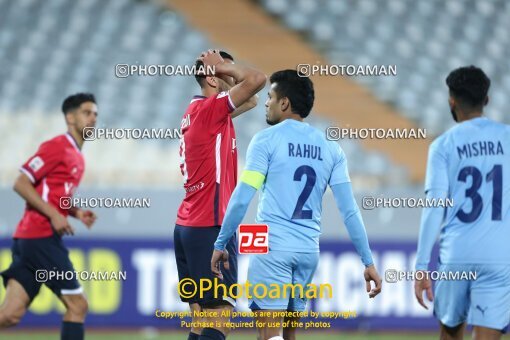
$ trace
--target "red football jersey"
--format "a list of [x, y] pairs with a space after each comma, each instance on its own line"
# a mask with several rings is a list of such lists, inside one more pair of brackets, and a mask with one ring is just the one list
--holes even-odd
[[228, 203], [237, 181], [237, 153], [234, 126], [230, 115], [235, 109], [228, 92], [224, 92], [210, 97], [198, 96], [194, 97], [182, 119], [181, 128], [182, 137], [180, 143], [181, 170], [184, 180], [185, 197], [178, 211], [176, 223], [183, 226], [204, 227], [221, 225]]
[[[70, 133], [58, 136], [41, 144], [35, 155], [30, 158], [20, 169], [23, 173], [29, 177], [37, 192], [41, 195], [42, 199], [54, 207], [64, 216], [68, 216], [68, 209], [60, 209], [60, 201], [61, 197], [71, 197], [78, 186], [84, 172], [84, 159], [76, 142]], [[51, 236], [53, 232], [50, 221], [47, 217], [41, 214], [27, 204], [24, 215], [18, 225], [13, 238], [39, 238]]]

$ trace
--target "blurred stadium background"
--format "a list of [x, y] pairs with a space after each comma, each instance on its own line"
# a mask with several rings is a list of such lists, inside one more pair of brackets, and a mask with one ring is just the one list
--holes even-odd
[[[492, 80], [487, 116], [509, 124], [510, 120], [504, 109], [509, 106], [510, 3], [503, 0], [383, 0], [234, 0], [201, 1], [83, 0], [0, 0], [0, 200], [0, 269], [10, 265], [10, 237], [22, 213], [24, 203], [11, 189], [19, 167], [41, 142], [66, 130], [60, 106], [64, 97], [78, 91], [94, 92], [98, 100], [99, 112], [98, 127], [147, 128], [176, 128], [191, 97], [200, 91], [192, 76], [115, 78], [115, 64], [155, 64], [190, 65], [203, 50], [216, 46], [231, 52], [238, 62], [249, 63], [269, 74], [281, 68], [294, 68], [299, 64], [397, 65], [397, 77], [335, 77], [315, 76], [316, 103], [309, 122], [323, 131], [329, 126], [360, 128], [427, 128], [427, 140], [365, 140], [345, 139], [338, 141], [346, 153], [357, 199], [367, 195], [378, 197], [421, 197], [428, 143], [452, 125], [444, 79], [451, 69], [471, 63], [482, 67]], [[67, 240], [77, 270], [127, 270], [126, 282], [83, 282], [90, 302], [89, 329], [94, 329], [89, 338], [129, 338], [123, 331], [132, 330], [133, 339], [185, 338], [179, 331], [179, 320], [164, 320], [154, 317], [155, 310], [173, 311], [186, 310], [176, 293], [177, 276], [171, 242], [176, 212], [183, 195], [178, 155], [178, 140], [100, 140], [85, 143], [86, 173], [78, 197], [151, 197], [151, 209], [97, 209], [98, 221], [90, 233], [74, 222], [79, 234]], [[333, 321], [331, 330], [301, 330], [301, 338], [332, 339], [340, 337], [358, 339], [429, 338], [437, 327], [430, 311], [422, 310], [413, 299], [412, 282], [385, 283], [382, 294], [371, 302], [363, 291], [362, 268], [349, 240], [331, 196], [328, 192], [324, 204], [321, 263], [315, 281], [334, 285], [334, 299], [316, 301], [311, 308], [320, 311], [356, 311], [357, 318]], [[404, 270], [412, 267], [419, 225], [420, 209], [399, 208], [362, 211], [381, 275], [389, 268]], [[31, 339], [55, 339], [62, 306], [45, 288], [18, 328], [0, 336], [20, 338], [26, 331]], [[264, 104], [267, 95], [263, 90], [257, 108], [235, 119], [241, 170], [247, 145], [253, 135], [266, 126]], [[232, 333], [231, 339], [255, 338], [252, 329]], [[246, 258], [241, 259], [240, 281], [246, 278]], [[254, 221], [256, 202], [252, 203], [246, 222]], [[247, 310], [247, 301], [240, 301], [239, 310]]]

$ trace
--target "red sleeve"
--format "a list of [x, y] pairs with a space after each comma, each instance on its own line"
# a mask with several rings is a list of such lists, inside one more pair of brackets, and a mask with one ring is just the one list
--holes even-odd
[[42, 144], [39, 148], [37, 152], [31, 157], [21, 166], [20, 171], [27, 175], [33, 184], [38, 182], [42, 179], [51, 171], [56, 167], [61, 159], [59, 149], [54, 141], [49, 141]]
[[204, 107], [207, 118], [212, 124], [222, 121], [232, 113], [236, 109], [231, 99], [228, 91], [224, 91], [214, 96], [209, 97], [205, 102], [203, 107]]

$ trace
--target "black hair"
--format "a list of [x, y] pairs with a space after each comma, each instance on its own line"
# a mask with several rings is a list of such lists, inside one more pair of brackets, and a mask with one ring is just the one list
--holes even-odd
[[307, 77], [295, 70], [288, 69], [275, 72], [270, 77], [270, 84], [277, 83], [277, 84], [274, 90], [278, 99], [286, 97], [289, 99], [292, 108], [292, 112], [300, 115], [300, 117], [305, 118], [308, 116], [313, 106], [314, 100], [314, 89], [312, 81]]
[[470, 66], [460, 67], [451, 72], [446, 79], [446, 83], [449, 88], [451, 94], [455, 99], [459, 100], [461, 105], [465, 105], [471, 108], [477, 108], [485, 106], [487, 96], [491, 81], [483, 71], [484, 70], [472, 65]]
[[[201, 88], [203, 87], [205, 78], [206, 78], [206, 75], [197, 73], [195, 73], [195, 78]], [[220, 56], [224, 59], [229, 59], [233, 61], [234, 61], [234, 59], [232, 55], [227, 52], [223, 51], [219, 51]], [[204, 66], [203, 62], [201, 60], [197, 60], [195, 63], [195, 70], [201, 70]]]
[[225, 51], [220, 51], [219, 53], [222, 58], [225, 59], [229, 59], [233, 61], [234, 61], [234, 59], [232, 55]]
[[65, 115], [66, 114], [71, 111], [80, 107], [82, 103], [89, 102], [96, 103], [96, 100], [94, 95], [90, 93], [76, 93], [76, 94], [68, 96], [63, 102], [62, 107], [62, 111]]

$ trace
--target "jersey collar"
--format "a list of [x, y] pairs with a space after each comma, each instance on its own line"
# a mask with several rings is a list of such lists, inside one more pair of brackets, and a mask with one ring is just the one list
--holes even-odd
[[65, 135], [70, 144], [79, 152], [81, 153], [81, 152], [80, 148], [79, 148], [77, 143], [73, 136], [68, 132]]
[[191, 101], [190, 104], [196, 101], [206, 99], [207, 97], [200, 95], [195, 95]]

